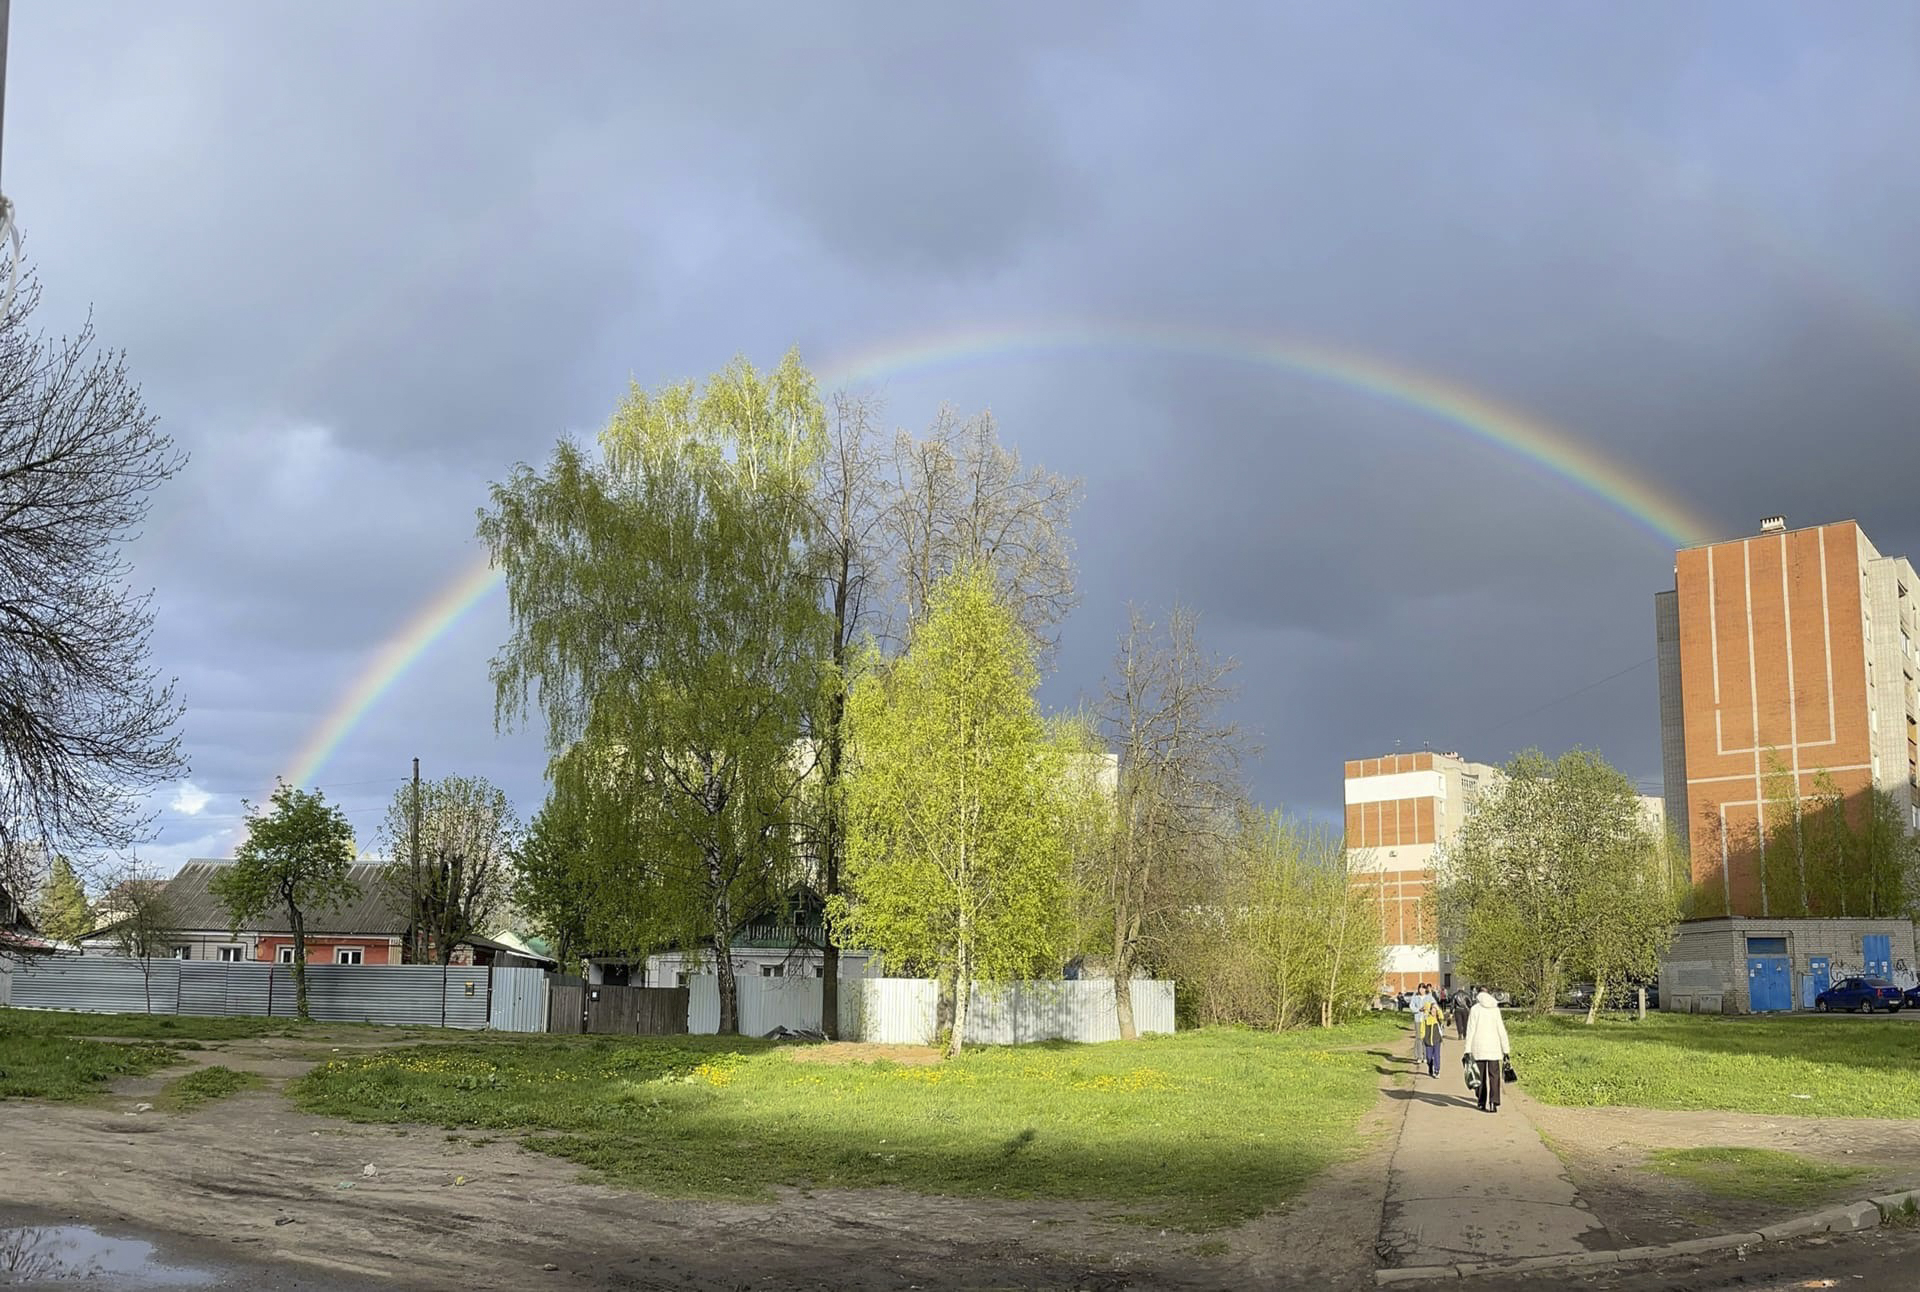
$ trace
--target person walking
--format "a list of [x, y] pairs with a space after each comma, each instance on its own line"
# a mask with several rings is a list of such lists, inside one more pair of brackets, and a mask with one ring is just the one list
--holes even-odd
[[1472, 998], [1467, 988], [1455, 988], [1450, 1004], [1457, 1039], [1464, 1040], [1466, 1032]]
[[1416, 1064], [1421, 1058], [1420, 1044], [1422, 1021], [1427, 1007], [1432, 999], [1427, 984], [1423, 982], [1417, 984], [1408, 1004], [1411, 1014], [1411, 1032], [1415, 1047]]
[[1429, 1076], [1436, 1079], [1439, 1075], [1441, 1046], [1445, 1023], [1445, 1016], [1437, 997], [1430, 1001], [1421, 1018], [1421, 1028], [1420, 1039]]
[[1480, 1111], [1497, 1113], [1501, 1099], [1502, 1068], [1511, 1053], [1510, 1042], [1498, 1004], [1490, 993], [1481, 989], [1469, 1013], [1464, 1045], [1466, 1055], [1476, 1066], [1480, 1080], [1475, 1094]]

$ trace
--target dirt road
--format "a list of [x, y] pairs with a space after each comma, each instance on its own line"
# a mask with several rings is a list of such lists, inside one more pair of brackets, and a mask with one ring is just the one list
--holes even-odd
[[[1337, 1170], [1297, 1206], [1222, 1236], [1143, 1228], [1090, 1206], [926, 1197], [889, 1191], [786, 1191], [767, 1204], [660, 1199], [583, 1181], [577, 1166], [485, 1135], [343, 1123], [295, 1111], [277, 1087], [330, 1052], [290, 1040], [231, 1041], [181, 1058], [261, 1073], [269, 1085], [186, 1114], [132, 1110], [184, 1068], [126, 1084], [86, 1106], [0, 1101], [0, 1207], [32, 1219], [134, 1227], [189, 1263], [253, 1273], [233, 1286], [385, 1285], [413, 1288], [834, 1289], [1349, 1287], [1370, 1279], [1383, 1173], [1376, 1155]], [[317, 1284], [302, 1282], [301, 1270], [327, 1276]]]

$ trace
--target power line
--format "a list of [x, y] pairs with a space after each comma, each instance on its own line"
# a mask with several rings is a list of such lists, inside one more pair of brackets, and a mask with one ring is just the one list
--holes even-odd
[[1650, 656], [1604, 677], [1574, 689], [1482, 730], [1481, 735], [1486, 736], [1522, 720], [1535, 715], [1594, 689], [1632, 673], [1655, 662], [1658, 656]]

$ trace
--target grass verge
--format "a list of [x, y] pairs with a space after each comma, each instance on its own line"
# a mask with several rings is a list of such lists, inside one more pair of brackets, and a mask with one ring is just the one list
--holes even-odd
[[1832, 1166], [1788, 1152], [1766, 1149], [1731, 1147], [1703, 1147], [1655, 1151], [1647, 1160], [1646, 1167], [1657, 1173], [1684, 1180], [1719, 1197], [1783, 1204], [1813, 1204], [1830, 1200], [1837, 1191], [1868, 1173], [1858, 1168]]
[[172, 1111], [189, 1112], [203, 1105], [261, 1085], [263, 1080], [256, 1074], [238, 1071], [219, 1065], [212, 1065], [182, 1076], [168, 1083], [161, 1091], [157, 1102]]
[[1920, 1116], [1920, 1065], [1914, 1064], [1915, 1029], [1901, 1024], [1872, 1025], [1845, 1018], [1762, 1019], [1651, 1015], [1643, 1022], [1604, 1020], [1590, 1026], [1574, 1018], [1510, 1019], [1516, 1066], [1526, 1092], [1543, 1102], [1569, 1107], [1631, 1107], [1736, 1111], [1763, 1115], [1910, 1118]]
[[0, 1098], [36, 1098], [71, 1101], [96, 1093], [115, 1078], [147, 1074], [181, 1060], [172, 1048], [161, 1044], [130, 1044], [90, 1041], [71, 1037], [15, 1032], [0, 1024]]
[[1058, 1044], [980, 1049], [938, 1066], [794, 1062], [792, 1052], [759, 1041], [712, 1037], [531, 1039], [516, 1045], [434, 1044], [330, 1061], [289, 1088], [296, 1101], [311, 1111], [360, 1120], [493, 1128], [526, 1133], [528, 1146], [576, 1161], [617, 1182], [676, 1195], [759, 1197], [772, 1186], [893, 1187], [938, 1194], [1115, 1201], [1130, 1206], [1136, 1219], [1200, 1229], [1244, 1221], [1296, 1193], [1321, 1171], [1358, 1148], [1357, 1122], [1378, 1096], [1378, 1060], [1364, 1045], [1385, 1033], [1365, 1022], [1341, 1029], [1281, 1036], [1219, 1029], [1098, 1045]]

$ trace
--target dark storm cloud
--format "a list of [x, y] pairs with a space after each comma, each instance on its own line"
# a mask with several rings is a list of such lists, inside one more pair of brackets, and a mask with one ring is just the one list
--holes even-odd
[[[1456, 381], [1582, 440], [1683, 498], [1728, 535], [1777, 510], [1800, 524], [1854, 515], [1885, 551], [1920, 552], [1914, 407], [1920, 388], [1920, 171], [1920, 14], [1907, 5], [1478, 6], [970, 7], [963, 14], [873, 3], [796, 6], [253, 5], [27, 5], [14, 14], [5, 173], [48, 291], [42, 323], [70, 328], [89, 306], [194, 462], [163, 494], [135, 562], [156, 589], [162, 666], [181, 676], [195, 791], [164, 795], [162, 858], [222, 845], [240, 796], [261, 794], [386, 639], [474, 558], [473, 515], [490, 479], [601, 423], [631, 376], [651, 386], [799, 344], [813, 361], [958, 328], [1081, 319], [1297, 337]], [[1601, 500], [1425, 415], [1348, 388], [1230, 360], [1112, 350], [1042, 356], [1007, 353], [883, 379], [891, 421], [920, 427], [941, 400], [993, 411], [1025, 456], [1088, 480], [1078, 532], [1083, 594], [1045, 695], [1059, 705], [1096, 691], [1126, 602], [1194, 605], [1215, 645], [1243, 658], [1241, 717], [1262, 734], [1261, 797], [1331, 814], [1344, 758], [1427, 743], [1487, 759], [1527, 744], [1596, 746], [1638, 778], [1658, 774], [1650, 596], [1670, 578], [1671, 552]], [[445, 636], [322, 769], [367, 843], [406, 759], [497, 776], [529, 812], [541, 796], [538, 732], [495, 738], [485, 661], [506, 627], [497, 600]]]

